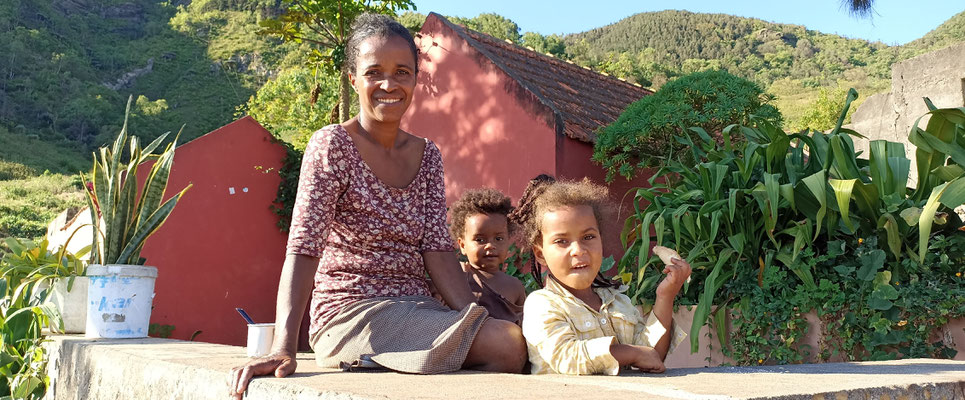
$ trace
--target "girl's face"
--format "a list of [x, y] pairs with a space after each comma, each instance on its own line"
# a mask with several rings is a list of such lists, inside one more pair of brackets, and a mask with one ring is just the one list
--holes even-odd
[[349, 74], [349, 79], [359, 98], [360, 112], [363, 118], [379, 122], [399, 122], [410, 104], [416, 82], [415, 69], [416, 61], [408, 44], [398, 36], [391, 35], [387, 37], [371, 37], [361, 42], [358, 48], [359, 52], [356, 58], [355, 72]]
[[496, 214], [473, 214], [466, 218], [464, 234], [462, 238], [457, 239], [460, 248], [467, 257], [469, 262], [474, 268], [492, 272], [498, 271], [500, 266], [507, 257], [509, 245], [508, 221], [506, 215]]
[[541, 264], [546, 265], [553, 277], [570, 290], [582, 290], [590, 288], [602, 265], [602, 243], [598, 223], [591, 206], [566, 206], [557, 208], [543, 214], [541, 231], [542, 241], [534, 246], [534, 255]]

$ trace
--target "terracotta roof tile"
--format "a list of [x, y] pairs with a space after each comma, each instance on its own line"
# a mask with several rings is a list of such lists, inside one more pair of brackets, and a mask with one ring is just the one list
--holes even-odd
[[597, 129], [616, 120], [628, 105], [653, 92], [615, 77], [598, 73], [570, 62], [537, 52], [452, 23], [437, 14], [431, 14], [443, 21], [472, 46], [491, 59], [500, 68], [537, 96], [544, 104], [557, 112], [562, 122], [562, 132], [569, 137], [586, 142], [594, 143]]

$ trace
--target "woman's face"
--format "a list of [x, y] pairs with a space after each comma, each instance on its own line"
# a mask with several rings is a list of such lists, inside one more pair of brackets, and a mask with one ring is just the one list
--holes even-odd
[[541, 228], [542, 242], [533, 247], [535, 256], [540, 263], [547, 266], [553, 277], [570, 290], [581, 290], [590, 288], [602, 265], [602, 243], [598, 223], [592, 207], [586, 206], [565, 206], [550, 210], [542, 215]]
[[391, 35], [387, 37], [371, 37], [361, 42], [358, 48], [359, 52], [356, 58], [355, 72], [348, 75], [359, 98], [360, 111], [364, 119], [380, 122], [400, 122], [411, 101], [413, 90], [416, 83], [416, 61], [408, 44], [398, 36]]

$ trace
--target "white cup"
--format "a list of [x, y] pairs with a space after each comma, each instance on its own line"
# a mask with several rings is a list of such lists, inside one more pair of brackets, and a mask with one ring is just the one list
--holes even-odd
[[270, 351], [273, 340], [273, 335], [275, 324], [273, 323], [248, 324], [247, 351], [247, 355], [250, 357], [258, 357], [267, 355]]

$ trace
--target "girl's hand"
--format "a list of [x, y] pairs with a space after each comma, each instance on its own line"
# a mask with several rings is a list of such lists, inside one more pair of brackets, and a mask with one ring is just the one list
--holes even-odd
[[656, 290], [656, 295], [659, 297], [672, 298], [676, 297], [684, 283], [687, 281], [691, 273], [691, 265], [684, 260], [677, 258], [672, 258], [672, 264], [666, 265], [663, 271], [667, 276], [661, 282]]
[[661, 373], [666, 371], [666, 368], [658, 352], [653, 347], [636, 347], [639, 351], [639, 355], [636, 360], [632, 365], [643, 372], [654, 373]]

